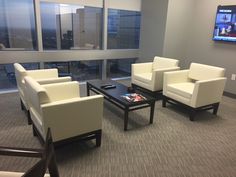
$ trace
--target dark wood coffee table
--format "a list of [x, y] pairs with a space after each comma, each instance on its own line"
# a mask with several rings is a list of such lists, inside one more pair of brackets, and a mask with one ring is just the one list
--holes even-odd
[[[155, 105], [155, 98], [152, 97], [142, 92], [138, 91], [135, 93], [139, 93], [146, 97], [146, 100], [135, 102], [129, 102], [123, 98], [121, 96], [128, 93], [128, 87], [117, 82], [109, 80], [110, 81], [96, 80], [94, 81], [88, 81], [87, 84], [87, 93], [88, 97], [90, 95], [90, 91], [92, 91], [97, 94], [103, 94], [105, 99], [118, 107], [123, 110], [124, 110], [124, 128], [125, 132], [127, 130], [128, 122], [128, 113], [131, 111], [140, 109], [148, 107], [150, 107], [150, 124], [154, 123], [153, 122], [154, 111]], [[100, 87], [105, 84], [111, 84], [116, 86], [116, 88], [108, 89], [104, 89]]]

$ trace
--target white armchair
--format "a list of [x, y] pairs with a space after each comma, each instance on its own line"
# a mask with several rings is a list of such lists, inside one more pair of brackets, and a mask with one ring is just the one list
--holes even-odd
[[29, 70], [25, 70], [25, 69], [21, 64], [17, 63], [14, 64], [14, 65], [17, 84], [18, 89], [21, 101], [21, 107], [22, 109], [26, 109], [27, 112], [29, 108], [28, 107], [26, 95], [25, 90], [24, 76], [29, 76], [36, 80], [38, 83], [42, 84], [55, 83], [62, 82], [66, 82], [71, 81], [71, 77], [58, 77], [58, 70], [56, 69], [47, 69]]
[[166, 102], [173, 103], [179, 103], [185, 107], [190, 111], [190, 120], [193, 121], [196, 112], [202, 110], [213, 109], [213, 113], [217, 114], [218, 109], [221, 98], [225, 87], [226, 79], [224, 76], [225, 69], [223, 68], [206, 65], [195, 63], [191, 63], [190, 68], [191, 69], [185, 70], [168, 72], [164, 74], [163, 93], [163, 107], [166, 107]]
[[142, 88], [148, 91], [154, 92], [158, 92], [162, 91], [163, 87], [163, 73], [169, 71], [179, 70], [180, 69], [178, 66], [179, 61], [174, 59], [159, 57], [156, 56], [153, 61], [154, 62], [132, 64], [131, 82], [133, 87], [137, 87]]
[[41, 139], [45, 138], [48, 127], [51, 129], [54, 142], [59, 143], [64, 140], [73, 138], [82, 137], [96, 138], [96, 145], [100, 147], [101, 141], [103, 110], [103, 96], [99, 95], [92, 96], [86, 97], [80, 97], [79, 87], [79, 83], [75, 81], [70, 82], [58, 83], [42, 85], [38, 84], [35, 80], [28, 76], [26, 76], [25, 79], [26, 87], [29, 100], [29, 108], [31, 117], [33, 124], [34, 135], [37, 133]]

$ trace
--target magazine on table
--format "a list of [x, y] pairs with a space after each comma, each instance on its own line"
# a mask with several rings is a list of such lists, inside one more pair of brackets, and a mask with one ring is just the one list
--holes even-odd
[[146, 100], [146, 96], [145, 98], [143, 95], [136, 93], [130, 93], [120, 96], [129, 102], [136, 102]]

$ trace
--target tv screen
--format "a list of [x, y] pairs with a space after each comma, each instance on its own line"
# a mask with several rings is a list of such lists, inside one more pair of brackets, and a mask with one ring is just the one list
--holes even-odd
[[218, 6], [217, 11], [214, 30], [213, 40], [220, 41], [225, 41], [236, 42], [236, 5], [232, 5], [234, 6]]

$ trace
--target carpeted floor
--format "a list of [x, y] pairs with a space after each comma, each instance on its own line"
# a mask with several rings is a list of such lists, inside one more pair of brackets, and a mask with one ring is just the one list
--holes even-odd
[[[123, 132], [123, 111], [105, 101], [104, 110], [102, 145], [100, 148], [94, 148], [94, 141], [86, 142], [77, 142], [60, 147], [56, 149], [56, 153], [60, 175], [63, 177], [236, 177], [236, 100], [224, 96], [220, 105], [217, 117], [208, 112], [204, 112], [197, 115], [195, 122], [191, 122], [185, 112], [180, 111], [176, 108], [169, 105], [165, 108], [161, 108], [161, 101], [156, 102], [154, 118], [154, 123], [149, 126], [149, 108], [132, 112], [129, 114], [129, 131]], [[31, 147], [41, 147], [36, 137], [33, 137], [31, 127], [27, 125], [26, 115], [20, 109], [18, 93], [0, 94], [0, 146]], [[11, 158], [0, 155], [0, 170], [13, 170], [18, 171], [26, 169], [38, 159], [27, 158]], [[82, 92], [84, 93], [84, 86], [82, 86]]]

